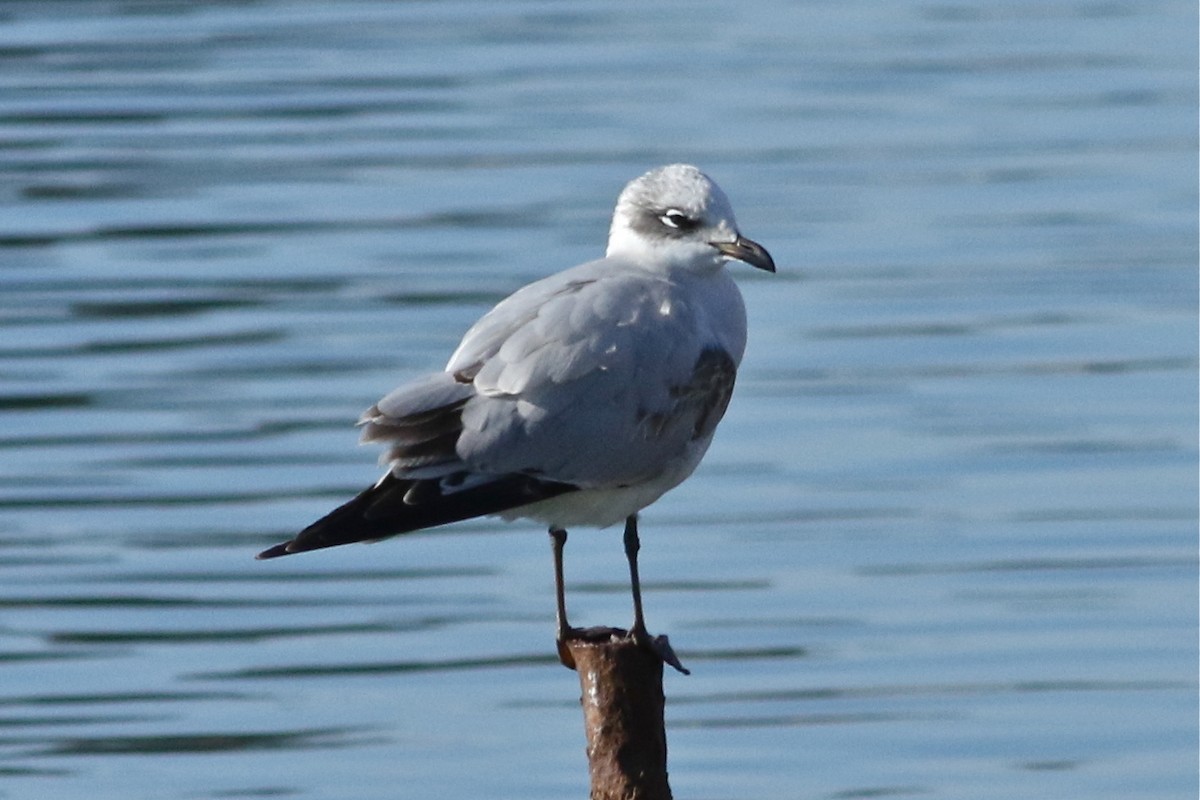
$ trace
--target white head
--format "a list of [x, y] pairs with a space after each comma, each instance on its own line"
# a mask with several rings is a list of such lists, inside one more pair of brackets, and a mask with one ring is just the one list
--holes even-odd
[[696, 167], [684, 164], [673, 164], [650, 171], [628, 184], [619, 196], [612, 222], [606, 254], [672, 267], [679, 266], [702, 271], [717, 270], [728, 260], [740, 260], [758, 268], [773, 272], [775, 268], [772, 258], [762, 246], [740, 235], [730, 202], [720, 187]]

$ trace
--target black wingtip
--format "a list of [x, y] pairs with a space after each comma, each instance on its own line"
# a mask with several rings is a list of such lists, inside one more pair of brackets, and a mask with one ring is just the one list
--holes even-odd
[[275, 545], [261, 552], [256, 555], [256, 560], [265, 560], [279, 557], [291, 554], [293, 551], [288, 548], [293, 543], [289, 541]]
[[[268, 560], [283, 556], [356, 542], [371, 541], [479, 516], [493, 514], [576, 490], [576, 486], [543, 481], [520, 474], [504, 476], [478, 486], [443, 496], [434, 479], [424, 494], [419, 489], [422, 482], [396, 478], [389, 473], [379, 482], [301, 531], [295, 538], [264, 550], [255, 557], [259, 560]], [[408, 501], [411, 497], [425, 498], [415, 505]]]

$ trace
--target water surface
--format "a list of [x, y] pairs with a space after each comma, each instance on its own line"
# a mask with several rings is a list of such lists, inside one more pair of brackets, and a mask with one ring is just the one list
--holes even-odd
[[[264, 564], [251, 559], [375, 479], [374, 452], [355, 448], [355, 417], [400, 380], [440, 367], [464, 329], [492, 303], [525, 282], [600, 253], [614, 199], [624, 182], [656, 164], [686, 159], [707, 169], [732, 196], [744, 232], [772, 249], [777, 276], [738, 271], [750, 314], [751, 340], [734, 401], [701, 471], [643, 515], [643, 567], [650, 626], [669, 634], [694, 675], [667, 677], [672, 783], [679, 798], [1187, 798], [1196, 796], [1196, 9], [1182, 2], [1052, 2], [661, 3], [641, 10], [621, 3], [5, 3], [0, 40], [0, 798], [584, 797], [587, 783], [576, 677], [554, 663], [549, 546], [536, 526], [473, 521], [436, 533]], [[618, 531], [576, 533], [567, 548], [572, 611], [579, 624], [625, 624], [630, 610]]]

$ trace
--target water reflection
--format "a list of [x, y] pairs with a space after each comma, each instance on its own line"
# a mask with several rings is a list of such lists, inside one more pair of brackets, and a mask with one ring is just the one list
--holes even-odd
[[302, 730], [263, 732], [259, 733], [219, 732], [138, 737], [134, 736], [115, 736], [91, 738], [73, 738], [56, 741], [40, 749], [35, 746], [30, 755], [34, 757], [59, 757], [111, 755], [199, 754], [243, 751], [335, 749], [365, 744], [373, 740], [362, 731], [337, 729]]

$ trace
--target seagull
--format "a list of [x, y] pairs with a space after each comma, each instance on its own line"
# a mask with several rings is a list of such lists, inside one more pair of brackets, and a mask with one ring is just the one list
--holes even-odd
[[623, 521], [635, 619], [627, 635], [685, 673], [663, 636], [650, 637], [644, 622], [638, 571], [638, 513], [687, 478], [698, 466], [729, 403], [746, 343], [746, 313], [740, 291], [724, 267], [731, 260], [774, 273], [774, 260], [763, 246], [741, 235], [728, 197], [712, 179], [692, 165], [675, 164], [653, 169], [629, 183], [620, 194], [613, 215], [605, 256], [526, 285], [499, 303], [469, 329], [443, 371], [417, 378], [386, 395], [360, 417], [362, 443], [383, 443], [386, 472], [373, 486], [301, 531], [295, 538], [262, 551], [257, 558], [266, 559], [355, 542], [371, 541], [485, 515], [535, 520], [549, 527], [554, 561], [558, 651], [564, 665], [575, 666], [565, 643], [583, 633], [567, 624], [562, 562], [568, 527], [607, 527]]

